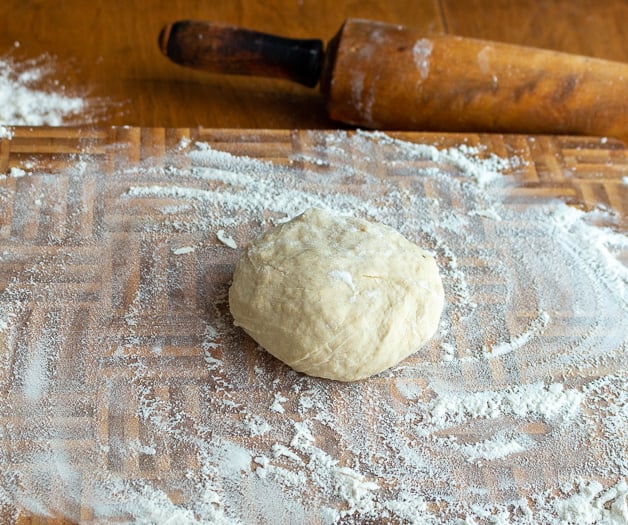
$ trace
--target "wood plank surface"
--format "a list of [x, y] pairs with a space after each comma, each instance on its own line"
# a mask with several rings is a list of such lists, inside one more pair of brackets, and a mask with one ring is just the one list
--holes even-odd
[[485, 2], [478, 0], [459, 2], [444, 0], [442, 4], [444, 18], [447, 22], [447, 31], [459, 35], [540, 47], [623, 62], [628, 61], [628, 44], [626, 44], [626, 29], [622, 22], [628, 14], [628, 7], [625, 2], [599, 2], [584, 0], [573, 2], [556, 1], [550, 2]]
[[[238, 241], [238, 251], [225, 247], [203, 223], [203, 216], [224, 220], [216, 211], [223, 204], [201, 197], [229, 182], [226, 174], [240, 172], [264, 182], [270, 165], [279, 184], [283, 177], [304, 177], [304, 189], [321, 183], [310, 171], [328, 178], [320, 194], [372, 199], [393, 189], [406, 198], [421, 196], [434, 206], [449, 206], [452, 214], [472, 218], [484, 194], [500, 201], [500, 213], [521, 211], [501, 222], [518, 235], [540, 235], [526, 213], [554, 198], [588, 210], [607, 210], [614, 230], [625, 233], [628, 226], [628, 151], [620, 141], [594, 138], [408, 133], [391, 134], [400, 144], [380, 135], [351, 138], [338, 132], [117, 127], [111, 128], [15, 128], [12, 137], [0, 140], [0, 298], [5, 317], [0, 335], [0, 390], [6, 402], [0, 413], [0, 457], [33, 493], [30, 511], [17, 509], [0, 498], [2, 523], [98, 523], [98, 513], [116, 508], [99, 506], [95, 480], [120, 479], [129, 484], [107, 486], [107, 497], [132, 498], [132, 485], [162, 488], [172, 504], [193, 507], [194, 489], [208, 466], [196, 452], [195, 439], [211, 448], [216, 435], [228, 435], [244, 449], [260, 447], [260, 437], [228, 432], [229, 425], [241, 425], [252, 412], [282, 428], [305, 418], [292, 404], [290, 372], [233, 329], [221, 328], [219, 341], [205, 338], [206, 318], [226, 318], [225, 293], [240, 249], [261, 226], [241, 208], [229, 233]], [[563, 352], [605, 320], [604, 311], [573, 310], [567, 302], [536, 350], [537, 365], [524, 352], [489, 361], [483, 376], [469, 349], [499, 342], [500, 331], [483, 333], [484, 343], [472, 340], [477, 331], [463, 315], [452, 328], [463, 384], [501, 387], [534, 379], [571, 380], [573, 388], [605, 372], [605, 358], [569, 371], [557, 365], [546, 372], [542, 356], [557, 341]], [[365, 439], [379, 440], [390, 415], [379, 411], [389, 403], [403, 414], [417, 404], [398, 391], [406, 380], [416, 392], [428, 390], [429, 377], [406, 375], [401, 371], [348, 388], [315, 380], [301, 384], [333, 398], [341, 420], [356, 418]], [[453, 148], [477, 148], [479, 158], [516, 156], [518, 160], [503, 169], [503, 179], [471, 194], [457, 194], [470, 180], [453, 193], [444, 192], [429, 175], [434, 168], [455, 178], [464, 168], [414, 152], [408, 144]], [[481, 309], [510, 303], [499, 276], [488, 274], [483, 250], [497, 250], [506, 240], [497, 221], [480, 217], [482, 245], [465, 247], [463, 238], [452, 245]], [[522, 297], [503, 312], [510, 331], [534, 322], [533, 282], [508, 283]], [[516, 480], [517, 498], [531, 497], [524, 487], [535, 469], [495, 470], [491, 465], [475, 467], [488, 487], [500, 487], [506, 478]], [[537, 474], [550, 489], [562, 479], [555, 454], [555, 450], [539, 443], [536, 454], [546, 470]], [[569, 431], [542, 420], [526, 420], [525, 433], [543, 444]], [[234, 156], [214, 166], [201, 158], [174, 154], [198, 142]], [[335, 434], [321, 431], [316, 442], [344, 463], [352, 452], [338, 447]], [[439, 343], [430, 343], [424, 353], [409, 360], [409, 371], [426, 359], [435, 366], [443, 360]], [[413, 218], [407, 202], [388, 217], [402, 225]], [[273, 392], [284, 394], [286, 414], [271, 409]], [[198, 170], [218, 168], [214, 187], [200, 177]], [[477, 429], [458, 427], [457, 439], [476, 439]], [[463, 468], [455, 475], [458, 488], [474, 483]], [[57, 348], [54, 360], [42, 365], [41, 348]], [[506, 248], [501, 254], [505, 268], [519, 264]], [[616, 324], [604, 336], [625, 338], [625, 330]], [[429, 512], [439, 515], [437, 500], [427, 502]], [[132, 197], [132, 187], [144, 187], [150, 192]], [[448, 250], [439, 253], [440, 263], [448, 267]], [[51, 506], [37, 515], [35, 502]], [[362, 400], [357, 413], [348, 399]], [[495, 488], [494, 499], [510, 494]], [[178, 489], [184, 478], [195, 482]], [[365, 173], [375, 181], [364, 185]], [[178, 188], [174, 194], [162, 193], [171, 187]], [[398, 432], [411, 431], [402, 422]], [[119, 508], [133, 508], [133, 499]], [[614, 483], [611, 474], [601, 482]]]
[[[239, 1], [6, 0], [0, 3], [0, 56], [25, 65], [31, 59], [50, 68], [40, 87], [86, 98], [90, 105], [64, 127], [12, 127], [12, 122], [0, 122], [0, 410], [0, 523], [42, 525], [134, 521], [134, 505], [148, 522], [175, 517], [150, 513], [163, 508], [192, 522], [188, 509], [205, 518], [222, 505], [255, 504], [257, 462], [244, 467], [248, 497], [228, 499], [235, 477], [222, 463], [213, 435], [247, 454], [259, 453], [272, 465], [308, 479], [295, 491], [270, 491], [287, 510], [314, 484], [309, 470], [271, 446], [282, 442], [287, 451], [313, 463], [312, 449], [294, 448], [286, 429], [296, 423], [315, 421], [317, 453], [354, 473], [360, 463], [380, 485], [382, 502], [405, 480], [410, 492], [426, 489], [410, 511], [397, 499], [393, 523], [440, 516], [454, 505], [503, 504], [552, 498], [583, 472], [610, 491], [626, 472], [621, 450], [621, 410], [614, 381], [626, 367], [625, 300], [621, 269], [583, 264], [589, 245], [618, 251], [616, 263], [628, 264], [625, 237], [628, 227], [628, 149], [613, 138], [472, 134], [392, 133], [388, 136], [340, 133], [349, 127], [328, 119], [319, 91], [281, 81], [212, 75], [180, 68], [162, 57], [156, 39], [163, 24], [186, 18], [214, 20], [291, 37], [330, 39], [348, 16], [411, 26], [427, 35], [439, 32], [552, 49], [628, 63], [628, 5], [624, 0], [486, 1], [427, 0]], [[434, 251], [444, 269], [451, 304], [445, 331], [405, 366], [365, 384], [345, 387], [298, 378], [229, 326], [225, 296], [234, 265], [244, 244], [281, 214], [271, 206], [249, 209], [230, 199], [228, 173], [252, 176], [240, 187], [245, 203], [259, 192], [267, 205], [275, 191], [289, 208], [289, 198], [345, 202], [345, 211], [376, 215], [379, 201], [394, 210], [381, 216]], [[586, 424], [577, 428], [539, 417], [473, 421], [440, 429], [422, 452], [441, 469], [406, 478], [385, 478], [354, 435], [360, 436], [387, 461], [408, 450], [386, 433], [389, 426], [412, 443], [426, 415], [417, 408], [437, 394], [425, 369], [444, 371], [446, 358], [455, 364], [452, 383], [467, 391], [553, 383], [593, 397], [583, 410]], [[515, 429], [537, 448], [504, 460], [448, 463], [440, 457], [453, 451], [442, 443], [473, 444], [504, 428]], [[468, 147], [471, 165], [490, 158], [518, 159], [499, 168], [502, 176], [483, 185], [467, 174], [459, 156]], [[313, 501], [347, 511], [341, 523], [363, 522], [348, 502], [320, 489]], [[526, 253], [526, 244], [560, 256], [546, 258], [546, 271], [519, 276], [515, 270], [544, 260], [545, 253]], [[315, 416], [304, 410], [308, 391], [333, 400]], [[426, 207], [419, 217], [444, 219], [432, 232], [417, 227], [416, 203]], [[545, 311], [538, 297], [543, 289], [555, 289], [554, 309]], [[192, 155], [196, 141], [231, 157]], [[455, 156], [437, 155], [407, 144], [452, 148]], [[215, 235], [220, 226], [237, 242], [238, 250], [229, 249]], [[572, 230], [587, 223], [611, 228], [596, 233]], [[586, 219], [571, 219], [566, 209], [587, 211]], [[246, 508], [239, 517], [246, 523], [259, 520]], [[487, 359], [486, 349], [502, 348], [504, 355]], [[564, 246], [546, 218], [569, 238]], [[471, 223], [473, 246], [461, 237]], [[214, 317], [224, 323], [212, 339]], [[216, 169], [209, 183], [197, 175]], [[573, 357], [585, 347], [589, 353], [580, 361]], [[303, 516], [288, 513], [281, 518], [297, 521]], [[575, 277], [574, 260], [582, 267], [582, 276]], [[212, 201], [207, 190], [230, 204]], [[130, 198], [131, 188], [147, 191]]]
[[8, 0], [0, 3], [0, 55], [9, 54], [21, 61], [48, 55], [54, 70], [49, 81], [59, 81], [71, 93], [87, 94], [101, 101], [100, 111], [86, 114], [74, 124], [91, 124], [178, 127], [194, 126], [244, 128], [337, 128], [339, 124], [328, 120], [318, 91], [279, 81], [219, 76], [190, 71], [168, 62], [157, 49], [157, 36], [162, 26], [179, 19], [193, 18], [219, 21], [292, 37], [330, 40], [346, 17], [364, 18], [405, 25], [427, 34], [441, 32], [559, 50], [626, 62], [628, 58], [628, 36], [626, 32], [626, 4], [621, 0], [539, 2], [532, 0], [509, 2], [498, 0], [467, 2], [427, 0], [415, 1], [286, 1], [203, 2], [188, 0], [141, 2], [68, 0], [58, 3], [41, 0]]

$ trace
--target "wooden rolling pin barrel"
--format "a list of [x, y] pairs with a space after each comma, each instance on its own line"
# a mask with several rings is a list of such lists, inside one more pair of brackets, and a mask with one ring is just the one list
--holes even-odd
[[225, 25], [198, 21], [179, 21], [164, 27], [160, 34], [159, 43], [163, 53], [178, 64], [211, 72], [284, 78], [312, 87], [319, 83], [331, 119], [363, 127], [394, 130], [477, 131], [513, 133], [579, 134], [628, 138], [628, 64], [541, 49], [447, 35], [425, 36], [409, 28], [370, 21], [349, 19], [325, 48], [320, 40], [289, 39]]

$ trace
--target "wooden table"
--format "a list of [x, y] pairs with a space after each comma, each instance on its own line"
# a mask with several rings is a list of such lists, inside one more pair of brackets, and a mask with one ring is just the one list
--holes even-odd
[[149, 2], [131, 2], [123, 0], [68, 0], [56, 2], [45, 0], [6, 0], [0, 3], [0, 53], [12, 52], [17, 58], [26, 59], [49, 53], [68, 68], [60, 79], [70, 92], [87, 89], [90, 95], [107, 101], [105, 112], [97, 118], [99, 124], [167, 127], [256, 128], [335, 128], [339, 125], [328, 120], [317, 90], [272, 80], [226, 77], [190, 71], [167, 62], [158, 49], [157, 39], [161, 26], [179, 19], [204, 19], [234, 24], [291, 37], [330, 39], [347, 17], [365, 18], [406, 25], [426, 33], [441, 32], [540, 47], [622, 61], [628, 61], [628, 7], [622, 0], [558, 0], [554, 2], [485, 0], [456, 1], [452, 0], [385, 1], [321, 0], [228, 1], [156, 0]]
[[[246, 402], [264, 399], [264, 415], [281, 427], [278, 412], [270, 407], [275, 376], [282, 393], [290, 392], [290, 377], [280, 364], [257, 351], [251, 341], [229, 331], [226, 345], [245, 350], [245, 358], [224, 356], [220, 347], [201, 351], [207, 295], [223, 297], [238, 253], [219, 243], [214, 234], [173, 229], [172, 234], [151, 236], [143, 221], [158, 223], [174, 203], [160, 195], [125, 201], [131, 185], [171, 185], [162, 172], [141, 171], [152, 157], [162, 167], [172, 161], [167, 153], [198, 139], [219, 150], [296, 169], [330, 171], [324, 144], [331, 143], [356, 173], [368, 173], [429, 196], [435, 189], [415, 172], [430, 162], [392, 152], [389, 143], [368, 159], [351, 140], [341, 141], [335, 130], [347, 128], [327, 119], [318, 91], [280, 81], [212, 75], [184, 69], [167, 61], [158, 50], [157, 37], [163, 24], [186, 18], [214, 20], [293, 37], [330, 39], [346, 17], [369, 18], [413, 27], [426, 33], [441, 32], [541, 47], [628, 62], [628, 3], [621, 0], [504, 1], [500, 0], [423, 0], [413, 1], [293, 0], [257, 1], [155, 0], [149, 3], [117, 0], [5, 0], [0, 3], [0, 54], [9, 53], [19, 61], [50, 54], [59, 80], [69, 93], [85, 93], [102, 104], [75, 128], [18, 128], [11, 139], [0, 137], [0, 170], [4, 207], [15, 216], [0, 216], [0, 254], [8, 274], [0, 276], [0, 299], [15, 298], [21, 309], [11, 323], [23, 322], [29, 333], [17, 341], [37, 358], [38, 340], [51, 335], [62, 341], [66, 360], [50, 383], [59, 389], [41, 421], [67, 437], [66, 451], [75, 451], [85, 474], [92, 460], [79, 457], [86, 450], [96, 454], [94, 462], [128, 478], [174, 481], [198, 474], [203, 462], [189, 452], [174, 423], [163, 440], [142, 411], [154, 405], [191, 415], [182, 425], [204, 424], [208, 407], [225, 392], [221, 369], [211, 369], [212, 354], [244, 368], [232, 398]], [[547, 199], [560, 198], [589, 210], [601, 206], [615, 211], [615, 230], [626, 232], [628, 155], [625, 145], [611, 138], [587, 138], [411, 133], [399, 137], [440, 147], [479, 146], [481, 154], [518, 155], [523, 162], [511, 169], [502, 197], [514, 208], [540, 205]], [[410, 411], [414, 402], [384, 377], [351, 392], [368, 400], [360, 425], [379, 424], [377, 399], [389, 400]], [[0, 394], [11, 394], [21, 413], [3, 415], [6, 428], [19, 428], [11, 454], [32, 446], [27, 407], [0, 368]], [[569, 333], [576, 336], [588, 320], [565, 315], [546, 340]], [[516, 331], [545, 321], [523, 308], [507, 318]], [[162, 287], [148, 294], [155, 304], [142, 310], [139, 300], [143, 271]], [[508, 358], [490, 362], [492, 386], [503, 386], [510, 371]], [[75, 502], [72, 515], [89, 522], [95, 516], [89, 491]], [[52, 313], [58, 298], [62, 325], [82, 344], [70, 345], [57, 333]], [[16, 519], [19, 524], [71, 523], [24, 512]], [[525, 429], [538, 440], [551, 439], [550, 427], [535, 421]], [[484, 282], [480, 294], [498, 304], [500, 283]], [[222, 408], [227, 421], [242, 422], [225, 393]], [[16, 518], [0, 491], [0, 521]], [[182, 222], [198, 209], [185, 202], [173, 216]], [[28, 480], [55, 500], [57, 485]], [[469, 344], [463, 322], [452, 331], [462, 347]], [[363, 191], [337, 180], [332, 190], [347, 194]], [[181, 288], [163, 286], [166, 273], [186, 281]], [[454, 209], [465, 209], [465, 200], [438, 194]], [[428, 361], [441, 362], [442, 347], [428, 346]], [[240, 225], [235, 234], [240, 248], [251, 232]], [[540, 474], [551, 482], [560, 477], [551, 464]], [[79, 483], [74, 475], [60, 472], [55, 481]], [[427, 384], [420, 379], [404, 393], [420, 392]], [[175, 504], [190, 494], [174, 491], [167, 493]], [[474, 219], [488, 221], [487, 238], [498, 230], [487, 216]], [[476, 373], [468, 363], [461, 366], [464, 380]], [[479, 259], [471, 253], [461, 264], [471, 268]], [[109, 446], [117, 441], [129, 445], [125, 454]], [[77, 356], [86, 361], [80, 371], [69, 365]], [[610, 326], [608, 337], [621, 337], [621, 326]], [[334, 385], [328, 390], [340, 400], [346, 391]], [[82, 385], [83, 398], [76, 400], [72, 382]], [[153, 341], [156, 331], [169, 343], [162, 348]], [[198, 190], [205, 186], [190, 176], [185, 183]], [[434, 162], [436, 168], [457, 173], [449, 164]], [[188, 279], [206, 263], [206, 275]], [[4, 368], [28, 366], [16, 359]], [[194, 163], [183, 156], [177, 169]], [[193, 438], [208, 438], [194, 426]], [[289, 401], [287, 417], [298, 417]], [[73, 260], [68, 274], [60, 263]], [[95, 356], [85, 349], [97, 348], [104, 354]], [[40, 168], [57, 175], [49, 176], [34, 172]], [[24, 167], [34, 173], [10, 172]], [[486, 267], [477, 266], [481, 281]], [[219, 303], [224, 318], [228, 307]], [[325, 444], [333, 449], [335, 436]], [[199, 245], [195, 253], [186, 243]], [[534, 377], [533, 364], [525, 372]], [[481, 475], [493, 476], [488, 467]]]

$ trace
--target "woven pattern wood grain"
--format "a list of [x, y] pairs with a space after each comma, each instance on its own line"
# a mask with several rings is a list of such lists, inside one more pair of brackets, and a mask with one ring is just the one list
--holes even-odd
[[[252, 371], [257, 362], [252, 342], [240, 334], [221, 346], [251, 350], [234, 353], [218, 348], [211, 351], [228, 366], [242, 370], [239, 393], [221, 390], [219, 375], [208, 373], [201, 347], [204, 327], [201, 318], [217, 298], [225, 316], [224, 296], [238, 253], [199, 232], [158, 231], [147, 241], [141, 226], [143, 214], [156, 213], [148, 208], [121, 206], [114, 197], [125, 191], [110, 173], [148, 161], [159, 167], [184, 138], [206, 142], [214, 149], [281, 164], [325, 171], [302, 154], [324, 151], [326, 132], [289, 131], [137, 128], [15, 128], [12, 139], [0, 139], [0, 174], [7, 174], [0, 182], [0, 252], [12, 255], [0, 261], [0, 292], [21, 306], [16, 312], [15, 329], [2, 347], [15, 349], [11, 355], [0, 357], [0, 390], [2, 398], [0, 448], [9, 463], [37, 461], [37, 440], [43, 427], [55, 428], [58, 433], [45, 438], [62, 442], [65, 452], [74, 456], [74, 463], [89, 471], [94, 461], [88, 456], [97, 450], [109, 470], [128, 479], [150, 479], [164, 486], [201, 467], [187, 446], [208, 435], [194, 426], [194, 418], [212, 424], [228, 425], [219, 418], [240, 418], [237, 414], [216, 414], [207, 398], [237, 401], [238, 396], [250, 396], [267, 405], [273, 400], [270, 393], [260, 388]], [[501, 156], [517, 156], [524, 161], [507, 176], [514, 181], [508, 190], [512, 207], [523, 206], [541, 197], [556, 196], [588, 209], [599, 206], [615, 211], [620, 229], [628, 228], [628, 150], [618, 141], [593, 138], [402, 133], [390, 135], [407, 141], [447, 147], [464, 143]], [[120, 453], [113, 444], [134, 438], [141, 444], [150, 431], [137, 414], [142, 409], [135, 383], [139, 362], [144, 367], [140, 386], [144, 396], [162, 401], [174, 414], [182, 408], [192, 418], [179, 422], [178, 431], [190, 436], [189, 441], [154, 442], [156, 453]], [[25, 362], [46, 358], [30, 354], [43, 351], [40, 342], [59, 348], [58, 362], [72, 365], [56, 367], [55, 390], [45, 394], [52, 412], [33, 418], [28, 406], [15, 399], [14, 382]], [[378, 176], [398, 179], [399, 185], [430, 193], [429, 184], [408, 176], [421, 161], [396, 166], [394, 170], [378, 156], [388, 154], [375, 148], [368, 161], [356, 153], [350, 160], [358, 169], [379, 170]], [[364, 402], [363, 431], [367, 434], [379, 424], [370, 411], [373, 391], [402, 399], [385, 379], [375, 379]], [[210, 270], [199, 273], [195, 255], [183, 261], [172, 254], [172, 249], [204, 241], [206, 254], [211, 254]], [[488, 302], [500, 300], [500, 282], [482, 282], [482, 268], [477, 268], [482, 297]], [[16, 521], [30, 524], [66, 523], [63, 518], [36, 517], [23, 512]], [[89, 522], [94, 509], [76, 500], [73, 515]], [[97, 177], [73, 178], [67, 170], [91, 169], [97, 164], [100, 172]], [[26, 165], [31, 172], [48, 173], [52, 176], [9, 176]], [[498, 380], [509, 372], [496, 360], [490, 373]], [[3, 523], [16, 519], [15, 509], [1, 507]], [[55, 484], [40, 487], [53, 502], [57, 494]], [[139, 171], [137, 181], [149, 183], [156, 177]], [[92, 355], [84, 348], [106, 348], [106, 355]], [[168, 493], [175, 503], [188, 497], [183, 493]], [[124, 344], [133, 343], [134, 355], [124, 356]], [[38, 281], [40, 266], [46, 266], [46, 282]], [[352, 193], [352, 187], [339, 185], [333, 191]], [[527, 319], [528, 312], [513, 312], [513, 318]], [[64, 480], [57, 477], [55, 481], [80, 483], [80, 479]], [[451, 206], [464, 207], [465, 202], [451, 202]], [[149, 274], [151, 287], [146, 287], [145, 276]], [[462, 342], [469, 334], [456, 335]], [[376, 445], [378, 432], [370, 437]], [[41, 392], [34, 391], [34, 404]], [[486, 235], [495, 235], [488, 225]], [[270, 360], [268, 366], [282, 366]], [[530, 427], [531, 433], [544, 431]]]

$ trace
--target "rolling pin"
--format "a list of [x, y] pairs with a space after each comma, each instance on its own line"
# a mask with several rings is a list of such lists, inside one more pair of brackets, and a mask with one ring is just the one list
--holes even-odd
[[362, 127], [395, 130], [474, 131], [539, 134], [577, 134], [628, 138], [628, 64], [541, 49], [442, 34], [427, 36], [401, 26], [349, 18], [325, 48], [321, 40], [290, 39], [212, 22], [184, 20], [165, 26], [158, 37], [161, 51], [175, 63], [211, 72], [283, 78], [311, 87], [319, 83], [331, 119]]

